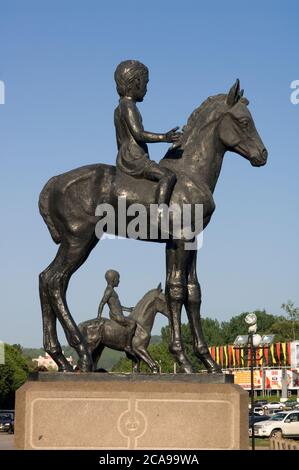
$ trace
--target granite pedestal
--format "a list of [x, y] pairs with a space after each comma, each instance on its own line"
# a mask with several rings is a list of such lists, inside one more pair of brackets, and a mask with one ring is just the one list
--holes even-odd
[[219, 374], [175, 374], [147, 375], [83, 373], [37, 373], [17, 391], [16, 404], [15, 445], [20, 449], [96, 449], [100, 450], [123, 449], [222, 449], [248, 449], [248, 395], [242, 388], [234, 384], [231, 376]]

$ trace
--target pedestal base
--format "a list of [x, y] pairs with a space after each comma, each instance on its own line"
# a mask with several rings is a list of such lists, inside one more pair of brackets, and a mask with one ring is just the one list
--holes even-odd
[[[92, 374], [95, 379], [83, 380], [85, 374], [59, 374], [59, 380], [53, 380], [57, 374], [39, 374], [36, 381], [29, 381], [17, 391], [16, 404], [15, 444], [18, 449], [154, 449], [248, 449], [248, 394], [236, 384], [222, 383], [228, 380], [219, 375], [217, 384], [217, 376], [199, 374], [168, 376], [159, 381], [159, 376], [142, 376], [137, 379], [116, 375], [112, 378], [105, 374]], [[213, 383], [200, 383], [210, 381]]]

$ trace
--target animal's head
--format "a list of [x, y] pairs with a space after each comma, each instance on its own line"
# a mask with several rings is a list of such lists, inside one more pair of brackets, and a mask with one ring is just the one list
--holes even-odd
[[230, 90], [226, 97], [226, 103], [227, 109], [219, 123], [219, 136], [221, 141], [227, 150], [234, 152], [246, 158], [254, 166], [262, 166], [266, 164], [268, 153], [257, 131], [252, 117], [247, 107], [249, 102], [243, 95], [243, 90], [240, 91], [240, 83], [238, 79]]
[[149, 309], [154, 310], [156, 314], [158, 311], [168, 317], [168, 310], [166, 301], [165, 296], [162, 290], [161, 283], [156, 287], [147, 292], [137, 304], [134, 309], [133, 314], [132, 314], [134, 318], [138, 318], [140, 314], [144, 313]]

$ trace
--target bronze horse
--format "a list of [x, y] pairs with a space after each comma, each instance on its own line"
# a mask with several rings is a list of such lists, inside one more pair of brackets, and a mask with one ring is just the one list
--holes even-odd
[[[131, 346], [134, 356], [127, 353], [127, 357], [133, 361], [133, 372], [140, 372], [140, 361], [143, 360], [149, 367], [153, 373], [157, 373], [159, 370], [157, 363], [152, 358], [147, 350], [151, 337], [151, 332], [157, 312], [164, 314], [168, 318], [168, 310], [166, 300], [161, 288], [161, 283], [158, 287], [147, 292], [137, 304], [129, 315], [129, 317], [135, 320], [137, 325]], [[129, 334], [126, 328], [112, 320], [95, 318], [95, 319], [85, 321], [79, 324], [78, 327], [87, 343], [89, 351], [92, 357], [94, 368], [96, 371], [97, 364], [105, 347], [120, 351], [124, 351], [129, 341]]]
[[[95, 233], [95, 225], [100, 218], [94, 215], [98, 204], [108, 203], [115, 207], [117, 216], [118, 197], [126, 197], [128, 205], [137, 202], [146, 206], [155, 202], [155, 193], [156, 183], [118, 173], [113, 165], [95, 164], [82, 167], [52, 178], [45, 186], [40, 195], [39, 208], [55, 243], [60, 245], [55, 258], [51, 263], [40, 275], [40, 294], [43, 318], [44, 348], [58, 365], [60, 371], [70, 371], [71, 367], [62, 353], [61, 346], [57, 338], [56, 319], [60, 321], [70, 345], [76, 349], [79, 357], [79, 368], [83, 371], [92, 371], [93, 363], [86, 343], [68, 308], [66, 300], [66, 292], [71, 276], [85, 261], [99, 240]], [[186, 203], [203, 205], [203, 229], [207, 226], [215, 209], [213, 194], [220, 172], [225, 152], [229, 150], [243, 156], [254, 166], [263, 166], [267, 160], [267, 151], [256, 129], [251, 115], [247, 107], [249, 101], [243, 97], [238, 79], [228, 93], [210, 97], [192, 113], [184, 129], [180, 147], [169, 150], [160, 164], [173, 170], [177, 176], [177, 181], [170, 201], [181, 206]], [[173, 238], [167, 239], [161, 237], [152, 241], [166, 243], [166, 260], [167, 272], [165, 292], [169, 313], [171, 332], [171, 340], [169, 348], [175, 359], [186, 373], [192, 373], [192, 367], [185, 354], [181, 336], [181, 309], [185, 306], [194, 342], [194, 351], [209, 372], [222, 372], [211, 356], [203, 335], [200, 318], [201, 293], [196, 272], [196, 250], [185, 250], [185, 241]]]

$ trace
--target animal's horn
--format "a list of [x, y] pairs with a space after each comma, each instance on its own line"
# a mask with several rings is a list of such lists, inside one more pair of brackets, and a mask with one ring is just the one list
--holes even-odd
[[158, 289], [161, 293], [162, 289], [162, 286], [161, 281], [157, 287], [157, 291]]

